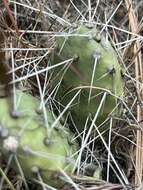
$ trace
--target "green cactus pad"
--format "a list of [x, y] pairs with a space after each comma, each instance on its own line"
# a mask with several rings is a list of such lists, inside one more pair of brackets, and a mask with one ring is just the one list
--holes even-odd
[[[18, 91], [17, 94], [17, 118], [16, 114], [12, 116], [10, 113], [8, 99], [6, 98], [0, 98], [0, 137], [1, 151], [6, 159], [12, 154], [16, 155], [21, 167], [24, 174], [26, 178], [31, 178], [35, 176], [32, 171], [36, 168], [38, 169], [41, 176], [47, 184], [54, 185], [56, 186], [56, 183], [59, 187], [58, 174], [63, 170], [69, 174], [72, 172], [74, 164], [74, 158], [72, 158], [72, 154], [76, 151], [76, 145], [69, 144], [69, 138], [72, 137], [67, 129], [66, 129], [58, 122], [57, 126], [51, 130], [51, 125], [55, 120], [53, 114], [47, 110], [47, 115], [49, 128], [46, 127], [44, 123], [44, 118], [42, 112], [37, 111], [40, 103], [37, 99], [28, 94]], [[18, 168], [15, 162], [13, 167], [18, 169]]]
[[[117, 105], [117, 97], [123, 96], [123, 81], [121, 75], [121, 68], [118, 62], [116, 53], [109, 41], [103, 36], [99, 37], [99, 32], [94, 28], [90, 28], [84, 25], [80, 25], [79, 27], [70, 31], [69, 33], [65, 33], [65, 36], [59, 37], [56, 38], [57, 48], [56, 52], [54, 56], [54, 64], [73, 58], [72, 62], [67, 63], [68, 67], [62, 79], [57, 98], [65, 107], [75, 94], [77, 90], [82, 89], [80, 94], [70, 107], [73, 119], [76, 125], [77, 129], [81, 132], [84, 128], [85, 123], [88, 116], [89, 116], [93, 119], [97, 111], [104, 93], [107, 92], [104, 100], [95, 123], [98, 125], [102, 124]], [[63, 73], [59, 74], [59, 66], [55, 70], [55, 74], [57, 78], [62, 76]], [[116, 109], [115, 113], [119, 112], [119, 109]]]

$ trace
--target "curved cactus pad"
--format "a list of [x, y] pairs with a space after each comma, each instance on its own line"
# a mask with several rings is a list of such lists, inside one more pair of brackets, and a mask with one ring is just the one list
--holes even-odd
[[[37, 173], [45, 180], [47, 184], [51, 184], [53, 185], [57, 183], [59, 187], [59, 181], [57, 181], [60, 171], [63, 170], [69, 174], [73, 171], [74, 160], [71, 155], [76, 151], [76, 146], [69, 142], [71, 137], [68, 130], [63, 127], [58, 121], [56, 128], [51, 128], [52, 125], [56, 118], [55, 119], [53, 115], [50, 111], [46, 110], [46, 114], [48, 123], [45, 124], [45, 120], [43, 114], [43, 112], [38, 110], [40, 103], [37, 99], [28, 94], [18, 91], [16, 95], [17, 100], [16, 105], [16, 112], [10, 113], [9, 105], [7, 98], [0, 98], [0, 135], [1, 151], [8, 159], [11, 154], [13, 154], [16, 156], [25, 177], [34, 177]], [[17, 163], [13, 161], [13, 166], [18, 170], [19, 168]], [[32, 175], [34, 171], [36, 174]]]
[[[56, 38], [57, 47], [57, 51], [54, 56], [54, 65], [62, 61], [68, 60], [62, 67], [61, 72], [59, 72], [59, 66], [55, 71], [57, 78], [62, 76], [62, 80], [57, 97], [59, 102], [66, 106], [69, 101], [75, 94], [77, 90], [81, 89], [81, 93], [72, 104], [69, 108], [70, 108], [72, 115], [74, 121], [78, 130], [81, 131], [84, 129], [87, 117], [89, 120], [89, 124], [90, 126], [93, 119], [97, 125], [101, 125], [107, 119], [109, 115], [114, 109], [117, 105], [117, 98], [123, 96], [123, 82], [121, 74], [121, 68], [118, 62], [116, 53], [109, 41], [104, 36], [100, 36], [98, 31], [94, 28], [89, 27], [84, 25], [80, 25], [77, 29], [69, 30], [69, 33], [65, 33], [65, 36], [59, 37]], [[119, 112], [119, 108], [116, 109], [115, 113]]]

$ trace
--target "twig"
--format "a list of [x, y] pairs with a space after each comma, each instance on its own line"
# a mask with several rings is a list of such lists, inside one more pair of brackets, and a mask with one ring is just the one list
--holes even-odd
[[[141, 47], [141, 45], [139, 41], [136, 41], [133, 47], [134, 56], [135, 56], [134, 62], [135, 66], [136, 83], [136, 88], [138, 96], [139, 98], [140, 96], [142, 101], [143, 99], [143, 94], [142, 87], [138, 82], [138, 80], [141, 84], [143, 81], [143, 75], [142, 58], [140, 50], [139, 53], [138, 51]], [[137, 133], [136, 145], [137, 143], [136, 150], [136, 166], [135, 181], [135, 185], [139, 186], [141, 183], [143, 172], [143, 151], [138, 147], [143, 147], [143, 132], [138, 130]], [[137, 34], [139, 29], [138, 20], [133, 9], [132, 2], [132, 0], [125, 0], [125, 2], [128, 12], [129, 19], [131, 30], [132, 32]], [[140, 105], [137, 105], [137, 120], [140, 121], [143, 119], [143, 112], [141, 109]], [[137, 51], [138, 53], [136, 56]]]
[[18, 36], [20, 36], [20, 33], [16, 22], [14, 18], [11, 10], [9, 6], [8, 0], [3, 0], [3, 4], [5, 8], [7, 11], [9, 17], [15, 29]]

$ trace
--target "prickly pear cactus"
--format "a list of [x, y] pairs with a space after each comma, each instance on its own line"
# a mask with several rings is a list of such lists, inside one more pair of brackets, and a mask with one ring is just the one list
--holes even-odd
[[[16, 156], [20, 166], [26, 178], [28, 177], [31, 178], [35, 176], [39, 173], [45, 182], [48, 184], [59, 187], [60, 184], [58, 178], [60, 175], [61, 169], [70, 174], [73, 168], [74, 162], [72, 155], [76, 149], [76, 145], [70, 144], [71, 137], [68, 131], [58, 122], [55, 128], [51, 129], [51, 126], [55, 120], [51, 112], [47, 110], [48, 127], [47, 128], [44, 122], [44, 118], [42, 112], [39, 112], [38, 109], [40, 102], [35, 98], [28, 94], [18, 91], [17, 90], [16, 99], [17, 97], [16, 110], [18, 111], [13, 114], [10, 113], [9, 105], [8, 101], [6, 97], [0, 98], [0, 148], [3, 155], [7, 158], [11, 155]], [[14, 168], [20, 171], [17, 162], [13, 162]]]
[[56, 52], [54, 56], [54, 64], [56, 64], [65, 61], [65, 63], [60, 70], [59, 65], [55, 71], [57, 78], [61, 77], [62, 81], [57, 96], [59, 101], [65, 106], [67, 105], [70, 99], [72, 99], [77, 91], [77, 90], [82, 89], [79, 95], [71, 105], [70, 104], [69, 110], [71, 110], [72, 116], [77, 128], [80, 132], [84, 129], [85, 123], [89, 115], [89, 120], [88, 125], [90, 125], [93, 119], [97, 125], [101, 125], [106, 120], [108, 116], [114, 109], [116, 107], [116, 114], [120, 110], [115, 106], [117, 105], [117, 99], [123, 95], [123, 83], [121, 75], [121, 69], [117, 59], [117, 56], [115, 51], [108, 40], [104, 36], [100, 36], [98, 31], [95, 28], [83, 25], [79, 25], [76, 29], [71, 30], [67, 33], [61, 37], [56, 37], [57, 48]]

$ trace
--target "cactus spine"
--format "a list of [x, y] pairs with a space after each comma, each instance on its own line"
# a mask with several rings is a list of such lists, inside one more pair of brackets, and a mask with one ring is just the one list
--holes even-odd
[[[116, 53], [108, 40], [103, 36], [99, 36], [99, 32], [95, 28], [91, 28], [85, 25], [81, 25], [77, 28], [64, 35], [66, 37], [60, 37], [56, 38], [57, 48], [57, 52], [54, 56], [54, 65], [60, 61], [67, 60], [73, 57], [73, 61], [69, 63], [68, 68], [64, 75], [59, 91], [58, 95], [58, 99], [65, 107], [69, 100], [74, 96], [76, 89], [82, 88], [81, 93], [79, 97], [73, 103], [70, 108], [74, 121], [78, 130], [81, 131], [83, 130], [87, 118], [89, 115], [93, 119], [96, 113], [98, 115], [95, 120], [97, 125], [102, 124], [117, 105], [117, 97], [121, 97], [123, 94], [123, 83], [121, 75], [121, 68], [118, 62]], [[120, 111], [116, 108], [116, 112]]]
[[[44, 119], [41, 113], [36, 111], [39, 106], [40, 102], [35, 98], [28, 94], [17, 90], [17, 106], [18, 116], [16, 117], [12, 116], [9, 111], [9, 107], [8, 102], [6, 97], [0, 98], [0, 137], [1, 151], [6, 159], [12, 154], [16, 155], [25, 176], [30, 178], [34, 177], [33, 172], [37, 167], [36, 171], [38, 171], [47, 184], [54, 185], [59, 187], [59, 181], [57, 175], [62, 170], [66, 171], [69, 174], [71, 174], [73, 168], [74, 162], [74, 158], [71, 157], [76, 149], [76, 145], [69, 144], [69, 137], [71, 136], [68, 130], [63, 127], [59, 122], [55, 128], [51, 129], [50, 127], [55, 120], [53, 114], [47, 110], [47, 115], [49, 127], [50, 128], [46, 128], [44, 124]], [[13, 168], [16, 168], [15, 164]], [[50, 132], [50, 137], [48, 136]]]

